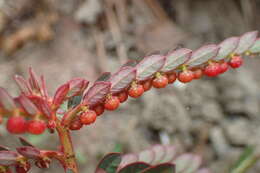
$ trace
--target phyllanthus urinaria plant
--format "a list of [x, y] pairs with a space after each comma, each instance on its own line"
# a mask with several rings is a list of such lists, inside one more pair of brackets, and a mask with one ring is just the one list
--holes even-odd
[[[163, 88], [170, 84], [174, 83], [177, 79], [184, 84], [200, 78], [204, 75], [210, 77], [215, 77], [225, 72], [230, 68], [239, 68], [243, 63], [243, 56], [254, 56], [260, 54], [260, 39], [257, 37], [258, 31], [253, 31], [244, 34], [240, 37], [232, 37], [225, 40], [218, 45], [212, 44], [204, 46], [195, 51], [186, 48], [182, 48], [172, 51], [165, 55], [154, 54], [141, 59], [139, 62], [131, 61], [123, 65], [115, 74], [105, 73], [87, 89], [89, 84], [87, 80], [80, 78], [73, 79], [60, 86], [52, 98], [48, 93], [46, 89], [46, 83], [43, 76], [37, 77], [31, 68], [29, 70], [29, 78], [27, 80], [17, 74], [14, 78], [21, 91], [20, 95], [16, 97], [12, 97], [4, 88], [0, 88], [0, 123], [7, 119], [5, 124], [7, 131], [11, 134], [21, 134], [28, 133], [36, 135], [41, 134], [48, 129], [50, 133], [57, 132], [60, 140], [60, 145], [56, 151], [39, 149], [22, 138], [20, 140], [23, 146], [16, 148], [16, 151], [11, 151], [6, 147], [0, 145], [0, 173], [10, 173], [13, 169], [18, 173], [25, 173], [29, 171], [32, 163], [41, 168], [48, 168], [53, 159], [59, 160], [66, 172], [79, 173], [76, 161], [70, 134], [70, 130], [79, 130], [84, 126], [93, 124], [99, 116], [103, 114], [105, 110], [110, 111], [115, 110], [130, 97], [137, 98], [152, 88]], [[177, 149], [173, 146], [165, 146], [157, 145], [138, 154], [132, 154], [122, 155], [118, 153], [112, 153], [104, 157], [96, 169], [95, 173], [133, 173], [137, 172], [148, 173], [162, 172], [203, 173], [211, 172], [206, 169], [200, 169], [201, 157], [191, 154], [185, 154], [177, 155]]]

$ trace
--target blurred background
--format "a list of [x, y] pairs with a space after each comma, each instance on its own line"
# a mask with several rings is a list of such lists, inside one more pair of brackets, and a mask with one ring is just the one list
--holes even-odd
[[[32, 66], [37, 73], [45, 75], [50, 93], [54, 92], [59, 85], [74, 77], [83, 77], [93, 82], [102, 72], [109, 71], [113, 72], [123, 63], [132, 58], [139, 58], [156, 51], [164, 53], [173, 49], [180, 44], [194, 50], [207, 43], [218, 43], [227, 37], [236, 36], [251, 30], [260, 30], [260, 0], [113, 0], [13, 0], [0, 0], [0, 85], [6, 88], [15, 95], [18, 91], [12, 78], [15, 73], [26, 76], [28, 67]], [[238, 70], [233, 70], [213, 79], [204, 77], [187, 85], [177, 83], [159, 91], [154, 89], [137, 100], [131, 99], [116, 111], [112, 113], [107, 112], [93, 125], [72, 133], [78, 158], [82, 172], [92, 172], [99, 158], [109, 152], [115, 151], [130, 152], [136, 152], [148, 147], [152, 144], [158, 143], [178, 145], [180, 151], [194, 152], [203, 156], [204, 165], [211, 168], [215, 173], [227, 172], [228, 168], [248, 145], [254, 145], [260, 151], [260, 75], [260, 58], [245, 59], [245, 65]], [[59, 144], [55, 135], [46, 134], [39, 136], [25, 135], [31, 142], [43, 148], [54, 148]], [[15, 136], [9, 136], [4, 127], [0, 126], [0, 137], [1, 145], [7, 144], [13, 148], [19, 144]], [[34, 168], [33, 172], [49, 172], [62, 173], [62, 168], [57, 164], [52, 164], [51, 168], [46, 171]], [[250, 170], [250, 173], [260, 172], [260, 164]]]

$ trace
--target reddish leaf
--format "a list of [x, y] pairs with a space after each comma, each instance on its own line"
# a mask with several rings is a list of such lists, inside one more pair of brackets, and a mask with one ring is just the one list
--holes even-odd
[[87, 92], [83, 98], [83, 104], [86, 105], [93, 106], [104, 101], [105, 98], [108, 93], [110, 92], [111, 84], [110, 82], [96, 82]]
[[29, 146], [26, 146], [22, 147], [16, 148], [17, 152], [25, 157], [32, 159], [36, 159], [41, 157], [41, 153], [40, 150], [37, 149], [33, 147]]
[[29, 69], [29, 74], [30, 76], [28, 80], [31, 88], [32, 88], [33, 91], [36, 91], [40, 93], [41, 91], [40, 85], [38, 80], [37, 77], [37, 76], [31, 67]]
[[117, 173], [137, 173], [149, 167], [150, 167], [150, 165], [144, 162], [136, 162], [126, 165], [120, 169], [118, 169]]
[[53, 104], [56, 106], [60, 106], [62, 104], [66, 97], [69, 91], [70, 87], [71, 86], [67, 83], [63, 85], [58, 88], [55, 93], [53, 100]]
[[234, 53], [239, 54], [241, 54], [248, 50], [249, 50], [249, 49], [255, 42], [257, 38], [258, 32], [259, 31], [250, 31], [252, 32], [248, 32], [244, 34], [240, 37], [240, 40], [238, 45], [234, 52]]
[[22, 107], [28, 114], [33, 115], [37, 114], [39, 111], [35, 105], [25, 96], [24, 95], [20, 95], [18, 98], [19, 102]]
[[97, 80], [94, 82], [103, 81], [108, 81], [111, 76], [111, 73], [109, 72], [105, 72], [100, 76], [99, 76]]
[[221, 60], [225, 58], [232, 53], [233, 53], [233, 52], [237, 47], [239, 43], [239, 37], [233, 37], [226, 39], [218, 45], [220, 48], [220, 49], [217, 56], [213, 59], [216, 60]]
[[156, 164], [160, 163], [160, 162], [164, 157], [166, 153], [166, 147], [165, 147], [161, 145], [156, 145], [151, 148], [154, 152], [155, 153], [155, 157], [152, 163], [152, 164]]
[[11, 111], [16, 108], [16, 105], [13, 99], [9, 94], [4, 88], [0, 87], [0, 102], [3, 107], [4, 108], [9, 111]]
[[32, 91], [32, 90], [25, 79], [21, 76], [17, 75], [15, 75], [14, 78], [17, 84], [21, 91], [22, 92], [27, 95], [33, 92]]
[[78, 78], [74, 78], [76, 79], [73, 79], [66, 83], [70, 84], [69, 85], [69, 94], [68, 92], [67, 97], [72, 97], [77, 95], [81, 95], [87, 87], [89, 83], [90, 82], [84, 79]]
[[103, 158], [99, 163], [95, 171], [95, 173], [103, 173], [104, 171], [108, 173], [116, 172], [117, 168], [121, 161], [121, 154], [119, 153], [110, 153], [103, 157]]
[[175, 165], [170, 163], [164, 163], [162, 164], [157, 165], [144, 169], [146, 170], [144, 170], [139, 173], [175, 173]]
[[47, 90], [46, 83], [44, 76], [41, 76], [40, 79], [41, 79], [42, 89], [42, 95], [46, 97], [44, 98], [48, 98], [48, 94]]
[[17, 163], [17, 161], [16, 161], [19, 156], [16, 152], [10, 151], [0, 151], [0, 165], [7, 166], [13, 165]]
[[30, 96], [30, 99], [37, 107], [47, 118], [50, 118], [52, 115], [52, 111], [47, 101], [40, 97], [36, 96], [32, 96], [31, 98]]
[[173, 160], [177, 153], [176, 147], [174, 146], [165, 146], [166, 150], [166, 154], [165, 155], [161, 161], [161, 163], [169, 162]]
[[19, 137], [19, 139], [20, 143], [24, 146], [27, 146], [34, 147], [32, 144], [22, 137]]
[[155, 158], [155, 154], [153, 150], [152, 149], [148, 149], [146, 150], [145, 150], [139, 153], [139, 161], [148, 163], [152, 163], [153, 162]]
[[120, 169], [125, 166], [134, 162], [136, 162], [140, 159], [139, 158], [137, 154], [127, 154], [122, 156], [122, 160], [120, 164], [118, 169]]
[[184, 48], [182, 48], [171, 52], [166, 55], [166, 60], [165, 64], [161, 70], [163, 72], [170, 72], [174, 70], [179, 66], [183, 64], [189, 60], [191, 56], [192, 52], [192, 50]]
[[193, 52], [191, 58], [186, 64], [190, 67], [198, 66], [202, 64], [207, 62], [208, 60], [213, 59], [217, 55], [220, 48], [219, 47], [219, 46], [212, 44], [210, 45], [208, 45], [204, 46]]
[[249, 50], [251, 53], [260, 53], [260, 38], [258, 38], [253, 45]]
[[136, 76], [136, 72], [135, 68], [127, 66], [126, 66], [122, 68], [117, 72], [113, 75], [111, 77], [109, 81], [111, 82], [111, 93], [115, 94], [116, 93], [123, 91], [124, 89], [128, 87], [135, 78]]
[[160, 70], [163, 66], [164, 65], [166, 60], [165, 56], [161, 55], [151, 55], [153, 56], [145, 57], [139, 64], [138, 63], [136, 67], [137, 73], [137, 80], [139, 81], [143, 81], [149, 78], [154, 74]]

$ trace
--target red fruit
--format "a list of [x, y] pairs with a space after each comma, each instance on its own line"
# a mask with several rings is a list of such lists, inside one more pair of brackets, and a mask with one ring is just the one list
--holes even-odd
[[85, 112], [80, 115], [80, 120], [82, 124], [87, 125], [91, 124], [95, 122], [97, 116], [96, 112], [92, 110], [89, 110]]
[[128, 91], [128, 95], [131, 97], [136, 98], [140, 97], [144, 92], [144, 89], [142, 85], [138, 84], [134, 85], [132, 85]]
[[175, 82], [177, 78], [177, 77], [176, 73], [172, 73], [167, 75], [169, 85], [170, 84], [171, 84]]
[[117, 98], [119, 97], [113, 96], [109, 97], [108, 97], [105, 102], [104, 107], [106, 110], [110, 110], [110, 111], [114, 110], [118, 108], [120, 104], [120, 100]]
[[148, 80], [142, 83], [143, 89], [145, 91], [147, 91], [151, 89], [152, 85], [152, 80]]
[[228, 63], [226, 62], [224, 62], [220, 64], [220, 69], [221, 69], [220, 73], [223, 73], [227, 71], [228, 69]]
[[126, 92], [122, 92], [117, 95], [117, 96], [120, 102], [121, 103], [125, 102], [128, 98], [128, 94]]
[[27, 127], [27, 131], [32, 134], [37, 135], [41, 134], [45, 131], [46, 127], [46, 123], [42, 120], [31, 120], [29, 121], [28, 122]]
[[31, 166], [29, 162], [25, 163], [25, 165], [16, 165], [15, 169], [17, 173], [26, 173], [30, 170]]
[[239, 68], [243, 63], [243, 59], [239, 56], [233, 56], [230, 61], [229, 64], [232, 68]]
[[218, 75], [219, 73], [220, 75], [221, 69], [220, 64], [218, 63], [213, 63], [209, 64], [209, 65], [205, 67], [204, 72], [204, 74], [210, 77], [214, 77]]
[[103, 105], [99, 105], [95, 107], [94, 106], [94, 111], [95, 111], [97, 116], [101, 116], [99, 115], [103, 114], [104, 110], [104, 106]]
[[21, 116], [13, 116], [9, 118], [7, 122], [7, 129], [10, 133], [15, 134], [20, 134], [25, 133], [27, 128], [27, 124], [25, 118]]
[[184, 71], [179, 73], [178, 75], [178, 79], [180, 82], [187, 83], [193, 80], [194, 76], [192, 71], [188, 70], [186, 70]]
[[158, 88], [165, 88], [168, 84], [168, 79], [165, 75], [161, 75], [157, 77], [154, 78], [156, 79], [153, 79], [152, 83], [153, 87]]
[[83, 125], [80, 120], [81, 119], [75, 119], [70, 125], [69, 129], [72, 130], [77, 130], [81, 129]]
[[200, 69], [195, 69], [193, 72], [194, 79], [200, 79], [203, 75], [203, 71]]

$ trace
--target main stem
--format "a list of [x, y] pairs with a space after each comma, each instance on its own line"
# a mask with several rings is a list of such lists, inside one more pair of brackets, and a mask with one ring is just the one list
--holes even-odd
[[77, 164], [73, 147], [72, 141], [71, 139], [69, 130], [65, 128], [65, 127], [60, 124], [60, 122], [57, 122], [57, 126], [56, 129], [58, 133], [61, 145], [64, 155], [64, 167], [65, 171], [69, 171], [68, 170], [74, 173], [79, 173], [78, 167]]

